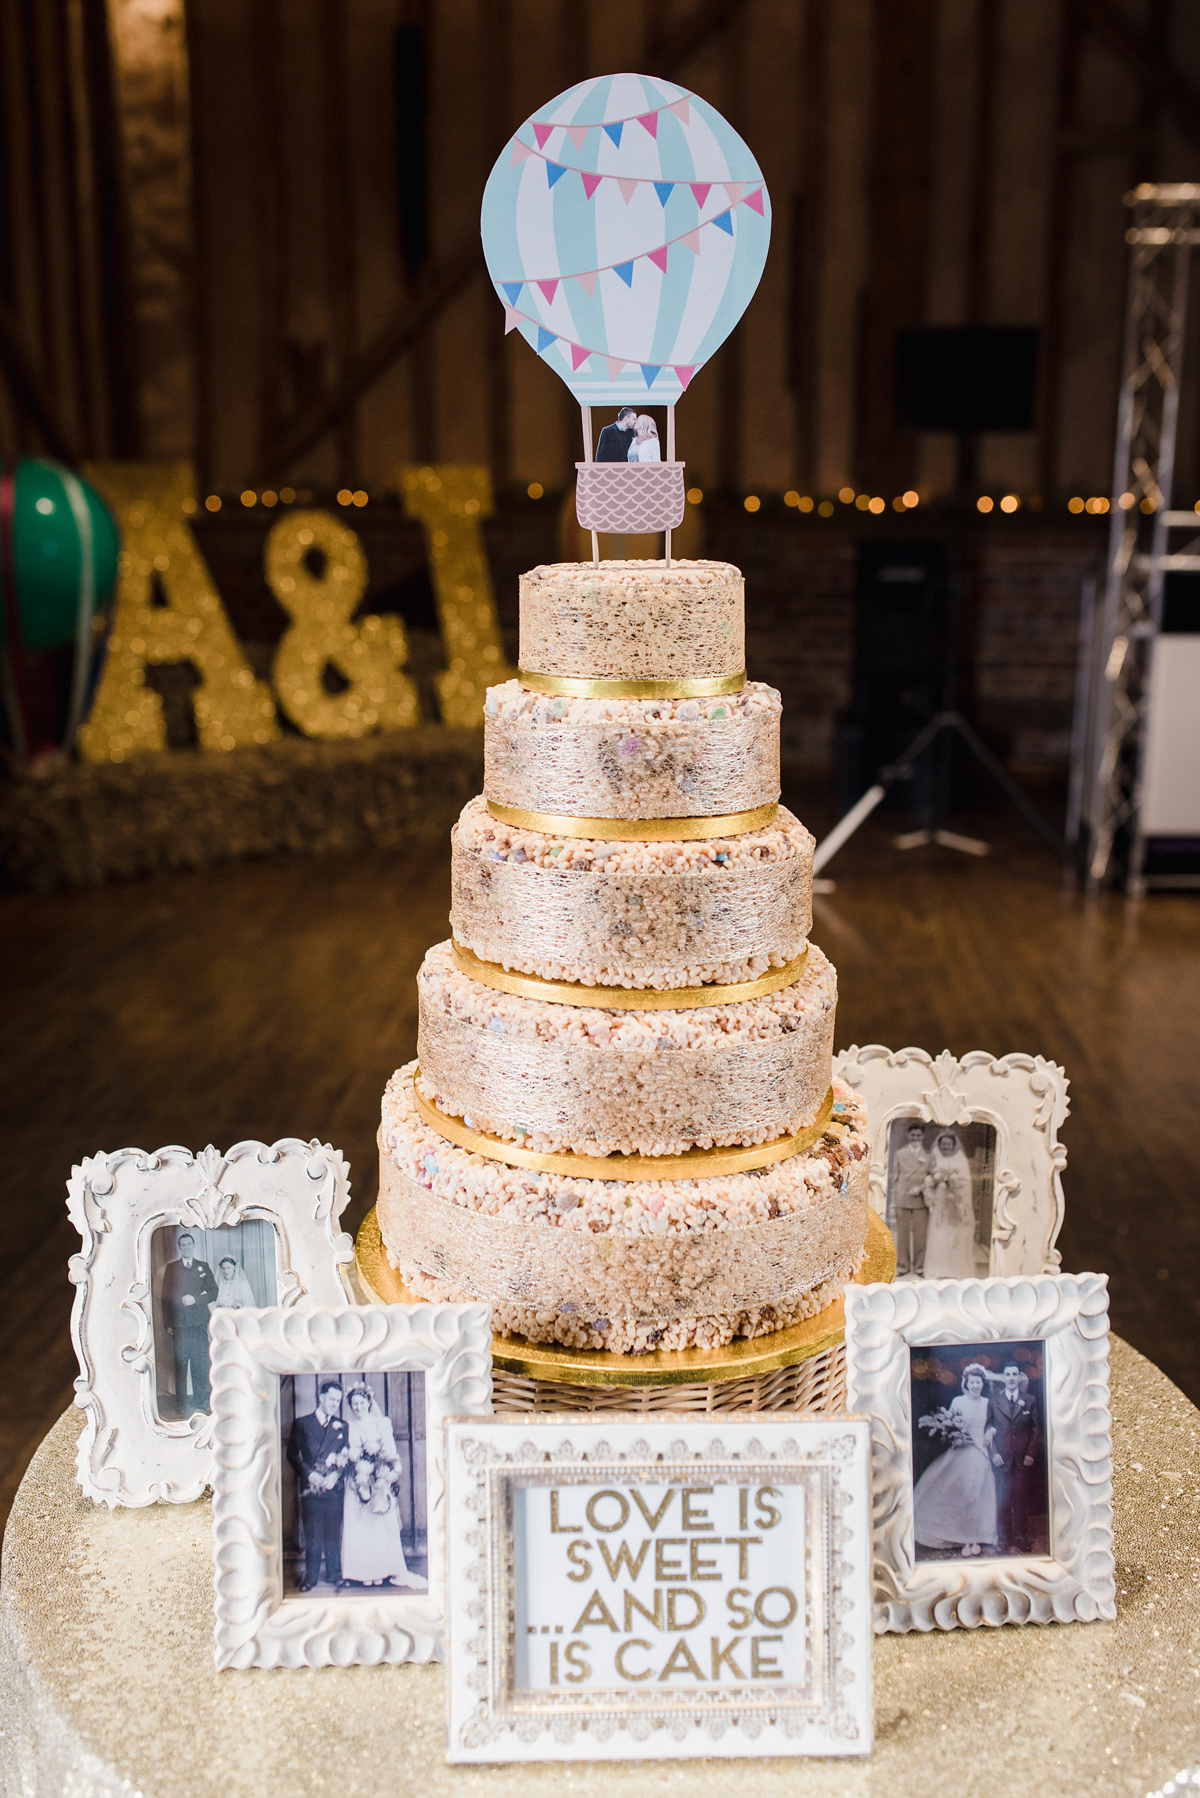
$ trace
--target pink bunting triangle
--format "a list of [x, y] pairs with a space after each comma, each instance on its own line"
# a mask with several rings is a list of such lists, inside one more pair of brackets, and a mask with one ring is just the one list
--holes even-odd
[[617, 177], [618, 184], [624, 201], [627, 205], [636, 192], [639, 182], [635, 179]]
[[510, 166], [519, 165], [534, 154], [532, 147], [528, 146], [519, 139], [515, 139], [513, 143], [511, 162]]
[[557, 278], [548, 280], [539, 280], [535, 283], [548, 304], [552, 304], [554, 299], [558, 284]]
[[573, 370], [577, 371], [583, 363], [587, 361], [591, 353], [588, 349], [571, 343], [570, 348], [571, 361]]
[[684, 96], [670, 104], [667, 109], [685, 125], [689, 123], [690, 111], [688, 98]]
[[691, 183], [691, 190], [698, 206], [702, 208], [711, 189], [711, 183]]
[[749, 207], [761, 216], [764, 216], [763, 188], [759, 188], [752, 193], [744, 197], [743, 203]]
[[534, 123], [532, 126], [539, 150], [544, 148], [554, 128], [553, 124], [540, 123]]
[[700, 255], [700, 236], [699, 227], [683, 235], [679, 240], [684, 245], [695, 255]]
[[589, 297], [593, 294], [597, 278], [597, 271], [590, 271], [578, 274], [574, 277]]
[[519, 325], [522, 316], [516, 308], [506, 305], [505, 312], [505, 331], [506, 335]]
[[666, 272], [668, 256], [668, 246], [664, 245], [648, 253], [648, 259], [658, 267], [661, 271]]
[[684, 391], [686, 391], [695, 372], [695, 365], [685, 366], [675, 365], [673, 371], [679, 380]]
[[607, 367], [608, 380], [613, 380], [622, 372], [626, 365], [624, 359], [606, 355], [605, 360]]
[[641, 124], [653, 138], [657, 138], [658, 114], [656, 110], [639, 116], [637, 122]]
[[600, 174], [590, 173], [580, 171], [586, 197], [590, 199], [603, 178]]
[[736, 206], [740, 201], [747, 184], [742, 182], [724, 182], [723, 184], [731, 206]]
[[581, 151], [586, 140], [587, 134], [590, 127], [586, 125], [566, 126], [567, 135], [576, 151]]

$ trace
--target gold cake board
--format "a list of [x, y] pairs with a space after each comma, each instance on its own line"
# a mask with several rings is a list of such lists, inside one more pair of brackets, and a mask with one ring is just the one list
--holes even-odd
[[[812, 1318], [760, 1337], [738, 1340], [715, 1349], [690, 1349], [627, 1355], [567, 1348], [500, 1336], [493, 1336], [494, 1405], [499, 1413], [551, 1410], [672, 1410], [702, 1414], [795, 1407], [829, 1412], [845, 1408], [844, 1306], [841, 1297]], [[385, 1252], [375, 1209], [371, 1209], [357, 1234], [356, 1255], [358, 1278], [370, 1302], [420, 1303], [404, 1285]], [[885, 1222], [872, 1210], [869, 1215], [865, 1260], [855, 1278], [858, 1283], [892, 1281], [896, 1265], [895, 1245]]]

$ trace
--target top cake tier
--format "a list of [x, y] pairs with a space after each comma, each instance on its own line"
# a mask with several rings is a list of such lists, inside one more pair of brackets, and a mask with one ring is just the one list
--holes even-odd
[[667, 568], [663, 562], [633, 560], [541, 565], [520, 578], [520, 665], [522, 676], [547, 677], [557, 681], [720, 682], [724, 691], [739, 683], [745, 668], [743, 578], [733, 565], [711, 561], [680, 561]]

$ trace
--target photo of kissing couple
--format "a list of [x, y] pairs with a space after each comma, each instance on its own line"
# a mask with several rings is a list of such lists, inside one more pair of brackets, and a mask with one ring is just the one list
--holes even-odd
[[365, 1375], [284, 1376], [281, 1380], [281, 1421], [285, 1462], [284, 1535], [285, 1586], [294, 1591], [395, 1589], [428, 1590], [425, 1485], [424, 1375], [390, 1373]]
[[633, 406], [623, 406], [618, 412], [615, 422], [606, 425], [601, 432], [596, 448], [595, 457], [597, 462], [649, 463], [662, 461], [660, 440], [656, 422], [650, 414], [638, 414]]

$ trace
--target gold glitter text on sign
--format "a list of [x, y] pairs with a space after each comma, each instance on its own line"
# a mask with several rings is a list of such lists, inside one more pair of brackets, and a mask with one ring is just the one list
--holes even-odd
[[[368, 585], [368, 564], [357, 535], [327, 511], [301, 510], [281, 517], [268, 534], [264, 557], [265, 571], [272, 593], [293, 621], [278, 644], [271, 675], [280, 701], [290, 720], [312, 738], [357, 739], [375, 731], [402, 728], [419, 722], [419, 704], [415, 684], [401, 669], [408, 658], [407, 636], [400, 618], [370, 613], [355, 622], [351, 621]], [[330, 692], [323, 677], [330, 664], [347, 684], [340, 691]], [[312, 565], [319, 557], [319, 572]]]
[[489, 471], [483, 467], [443, 465], [399, 468], [399, 486], [407, 514], [422, 524], [447, 667], [435, 677], [442, 720], [446, 725], [481, 726], [486, 688], [512, 678], [515, 671], [506, 665], [492, 585], [481, 532], [482, 521], [491, 514], [493, 503]]
[[608, 1180], [682, 1180], [731, 1175], [773, 1165], [808, 1150], [824, 1133], [832, 1115], [833, 1091], [830, 1087], [811, 1126], [764, 1144], [707, 1149], [694, 1148], [679, 1154], [659, 1156], [615, 1153], [607, 1156], [587, 1156], [569, 1152], [543, 1153], [525, 1149], [470, 1127], [440, 1111], [419, 1090], [420, 1068], [414, 1071], [413, 1093], [420, 1118], [446, 1140], [467, 1151], [510, 1166], [580, 1178]]
[[115, 609], [104, 669], [90, 715], [78, 734], [82, 755], [91, 762], [122, 762], [127, 756], [167, 749], [167, 730], [162, 698], [144, 679], [147, 666], [189, 662], [200, 679], [191, 696], [200, 749], [222, 751], [274, 741], [280, 734], [274, 703], [267, 685], [257, 680], [242, 652], [186, 518], [195, 507], [194, 480], [188, 463], [100, 463], [87, 465], [84, 471], [117, 514], [122, 541]]

